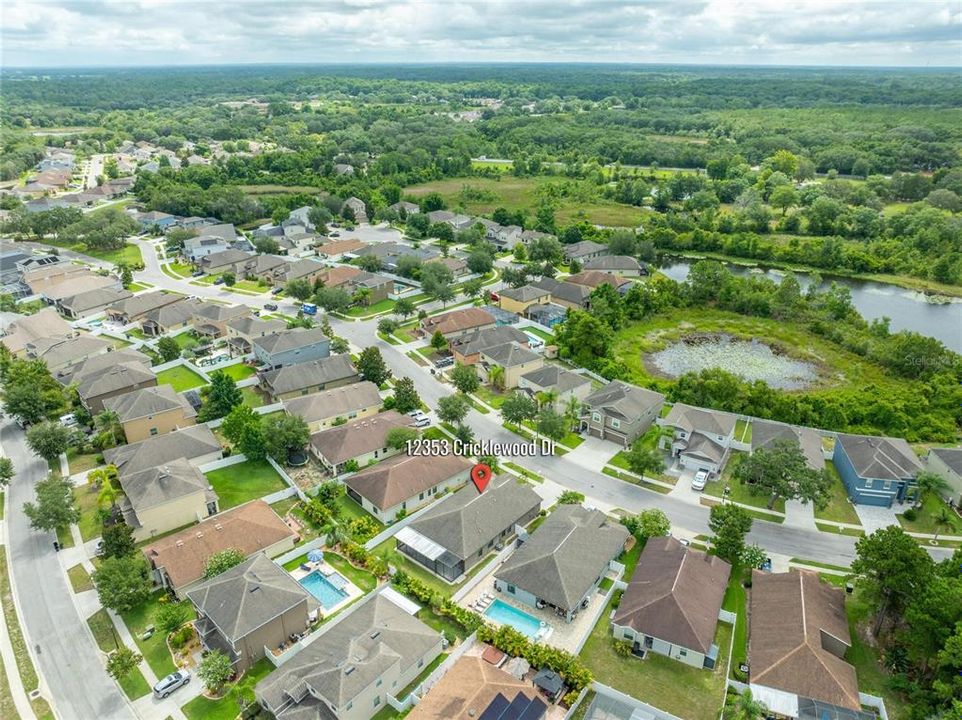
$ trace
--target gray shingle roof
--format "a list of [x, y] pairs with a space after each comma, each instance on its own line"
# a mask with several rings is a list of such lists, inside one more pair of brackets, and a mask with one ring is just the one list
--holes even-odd
[[841, 445], [852, 464], [859, 477], [886, 480], [897, 480], [915, 477], [922, 468], [922, 464], [905, 439], [897, 438], [838, 434], [836, 443]]
[[306, 605], [308, 612], [318, 608], [318, 602], [292, 576], [263, 553], [257, 553], [246, 561], [218, 575], [188, 593], [187, 597], [204, 616], [230, 641], [235, 643], [253, 631], [302, 603]]
[[[438, 633], [382, 595], [376, 594], [344, 615], [294, 657], [257, 684], [255, 693], [273, 712], [292, 700], [305, 700], [309, 704], [318, 702], [311, 694], [321, 697], [331, 705], [340, 709], [394, 665], [405, 671], [441, 640]], [[308, 717], [318, 717], [315, 709]]]
[[275, 394], [281, 394], [319, 385], [351, 378], [359, 378], [348, 354], [335, 355], [310, 362], [292, 365], [263, 373], [262, 378]]
[[369, 407], [380, 405], [381, 399], [377, 386], [367, 380], [284, 401], [285, 409], [289, 414], [297, 416], [309, 423], [326, 418], [341, 416]]
[[100, 372], [90, 372], [77, 382], [78, 395], [83, 399], [91, 398], [126, 388], [132, 388], [138, 384], [147, 383], [152, 380], [156, 381], [156, 376], [150, 368], [136, 361], [112, 365]]
[[719, 558], [688, 548], [672, 537], [658, 537], [648, 539], [633, 576], [612, 619], [614, 623], [680, 646], [707, 654], [713, 642], [716, 626], [732, 566]]
[[555, 280], [551, 278], [544, 278], [532, 284], [533, 286], [549, 291], [553, 300], [562, 300], [574, 304], [582, 306], [586, 304], [587, 300], [591, 293], [591, 288], [586, 286], [568, 282]]
[[125, 475], [161, 465], [182, 458], [190, 460], [222, 450], [220, 443], [206, 425], [196, 425], [163, 435], [155, 436], [137, 443], [121, 446], [103, 451], [106, 463], [116, 465], [121, 475]]
[[675, 403], [664, 420], [665, 425], [682, 429], [687, 432], [698, 431], [708, 434], [726, 436], [731, 434], [734, 430], [737, 418], [730, 413], [695, 407], [681, 403]]
[[577, 608], [582, 599], [596, 581], [607, 569], [609, 562], [621, 552], [629, 534], [625, 528], [598, 510], [590, 510], [577, 505], [563, 505], [550, 514], [545, 521], [496, 573], [497, 578], [523, 589], [555, 606], [571, 611]]
[[213, 321], [224, 321], [250, 314], [250, 307], [243, 305], [229, 306], [211, 302], [204, 302], [195, 307], [194, 313], [195, 317]]
[[79, 383], [86, 377], [98, 374], [111, 367], [131, 362], [137, 362], [146, 368], [150, 368], [150, 361], [148, 357], [139, 351], [128, 348], [123, 348], [107, 353], [93, 356], [76, 364], [69, 366], [55, 372], [54, 376], [57, 381], [64, 385], [74, 382]]
[[820, 470], [824, 468], [824, 457], [822, 447], [821, 436], [811, 428], [793, 426], [781, 423], [759, 420], [753, 420], [752, 425], [752, 433], [751, 448], [753, 452], [759, 449], [770, 447], [774, 443], [781, 440], [792, 442], [798, 445], [806, 459], [806, 463], [811, 469]]
[[497, 327], [480, 328], [453, 339], [449, 343], [449, 348], [465, 356], [473, 355], [480, 352], [484, 349], [512, 341], [523, 343], [529, 342], [530, 338], [522, 331], [510, 326], [495, 326]]
[[545, 365], [544, 367], [528, 372], [521, 376], [526, 381], [542, 388], [550, 389], [560, 394], [568, 392], [591, 382], [588, 377], [564, 369], [556, 365]]
[[607, 246], [591, 241], [582, 241], [562, 247], [566, 257], [577, 258], [607, 250]]
[[264, 319], [254, 316], [245, 316], [228, 321], [225, 325], [243, 335], [257, 335], [265, 333], [273, 333], [281, 331], [287, 328], [287, 324], [282, 320], [272, 318], [268, 319]]
[[[180, 458], [121, 476], [121, 485], [128, 501], [136, 513], [200, 492], [207, 492], [209, 485], [204, 475], [185, 458]], [[218, 497], [212, 491], [210, 499]]]
[[486, 348], [480, 352], [482, 360], [505, 368], [514, 367], [541, 359], [540, 355], [520, 345], [516, 342], [509, 342]]
[[483, 547], [496, 535], [524, 516], [532, 509], [540, 508], [541, 498], [528, 486], [509, 477], [496, 484], [496, 480], [492, 480], [485, 492], [479, 493], [473, 483], [442, 499], [408, 527], [437, 543], [462, 559], [469, 557]]
[[181, 295], [159, 291], [153, 291], [127, 298], [107, 308], [107, 312], [121, 314], [131, 318], [136, 318], [158, 308], [173, 304], [183, 299]]
[[621, 255], [613, 255], [590, 259], [584, 266], [584, 270], [619, 271], [631, 271], [638, 272], [640, 269], [639, 261], [632, 257]]
[[934, 448], [930, 451], [958, 475], [962, 476], [962, 448]]
[[70, 309], [75, 313], [83, 312], [90, 309], [106, 306], [132, 296], [130, 292], [126, 290], [106, 287], [86, 291], [75, 295], [62, 298], [60, 304]]
[[437, 484], [450, 480], [461, 473], [467, 473], [474, 464], [462, 456], [453, 455], [432, 457], [401, 454], [370, 467], [366, 468], [344, 480], [345, 485], [369, 500], [374, 505], [384, 511], [416, 496]]
[[164, 328], [172, 327], [186, 323], [195, 313], [202, 304], [199, 300], [181, 299], [176, 302], [147, 312], [142, 319], [144, 321], [151, 321], [159, 325]]
[[549, 290], [531, 285], [525, 285], [518, 288], [511, 288], [500, 291], [500, 295], [519, 302], [528, 302], [542, 298], [550, 294]]
[[269, 354], [273, 354], [295, 349], [308, 347], [320, 343], [330, 343], [322, 328], [316, 327], [314, 328], [295, 328], [282, 330], [269, 335], [252, 339], [252, 344]]
[[116, 412], [121, 422], [125, 422], [139, 418], [150, 416], [176, 409], [182, 409], [185, 417], [193, 417], [197, 414], [184, 398], [174, 391], [173, 387], [165, 384], [154, 387], [145, 388], [121, 395], [109, 398], [104, 401], [105, 409]]
[[584, 403], [593, 410], [603, 410], [618, 417], [630, 420], [634, 420], [641, 417], [650, 410], [654, 410], [662, 405], [665, 397], [660, 393], [632, 385], [619, 380], [614, 380], [585, 399]]
[[89, 335], [82, 335], [70, 338], [56, 337], [42, 338], [29, 341], [26, 347], [28, 356], [43, 359], [49, 368], [54, 369], [70, 363], [85, 359], [91, 356], [107, 352], [112, 347], [112, 343], [97, 337]]

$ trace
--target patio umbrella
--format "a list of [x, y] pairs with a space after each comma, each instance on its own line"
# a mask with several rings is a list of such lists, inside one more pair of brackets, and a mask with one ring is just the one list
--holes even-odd
[[322, 551], [315, 549], [309, 552], [307, 556], [309, 561], [314, 562], [319, 562], [323, 561], [324, 556]]

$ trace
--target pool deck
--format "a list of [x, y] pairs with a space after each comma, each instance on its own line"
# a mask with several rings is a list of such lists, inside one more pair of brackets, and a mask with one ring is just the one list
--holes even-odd
[[[471, 606], [485, 593], [551, 626], [551, 632], [543, 642], [548, 645], [572, 652], [576, 651], [583, 638], [590, 633], [594, 625], [593, 621], [599, 604], [604, 602], [604, 597], [600, 592], [593, 595], [588, 607], [581, 610], [569, 624], [549, 608], [540, 610], [520, 602], [505, 593], [498, 592], [494, 587], [494, 579], [501, 564], [496, 562], [479, 583], [459, 601], [459, 605], [476, 612]], [[493, 619], [486, 618], [490, 623], [497, 624]]]
[[[312, 572], [316, 570], [325, 576], [336, 574], [343, 578], [344, 576], [339, 573], [330, 565], [323, 561], [318, 563], [307, 562], [290, 571], [290, 575], [298, 582]], [[330, 616], [363, 595], [363, 591], [344, 577], [346, 583], [342, 589], [346, 593], [346, 597], [340, 602], [329, 608], [321, 607], [319, 611], [322, 617]], [[305, 569], [305, 565], [310, 569]]]

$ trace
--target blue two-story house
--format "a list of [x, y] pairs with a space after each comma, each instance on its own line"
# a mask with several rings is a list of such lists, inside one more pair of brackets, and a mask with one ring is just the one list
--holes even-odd
[[262, 367], [270, 370], [325, 358], [330, 355], [330, 342], [321, 328], [294, 328], [255, 338], [251, 341], [253, 353]]
[[846, 487], [847, 492], [854, 503], [859, 504], [889, 507], [896, 501], [901, 503], [909, 499], [909, 487], [915, 484], [918, 473], [924, 468], [905, 439], [896, 438], [838, 434], [833, 455], [833, 462]]

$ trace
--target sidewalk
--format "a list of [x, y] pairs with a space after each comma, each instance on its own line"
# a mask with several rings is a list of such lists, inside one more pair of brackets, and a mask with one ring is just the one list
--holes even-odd
[[[10, 639], [6, 622], [0, 622], [0, 656], [3, 662], [3, 671], [6, 676], [16, 711], [23, 720], [35, 720], [36, 717], [30, 704], [28, 694], [23, 684], [17, 668], [16, 657]], [[6, 526], [4, 521], [0, 521], [0, 546], [6, 547]], [[6, 494], [3, 501], [6, 502]]]

